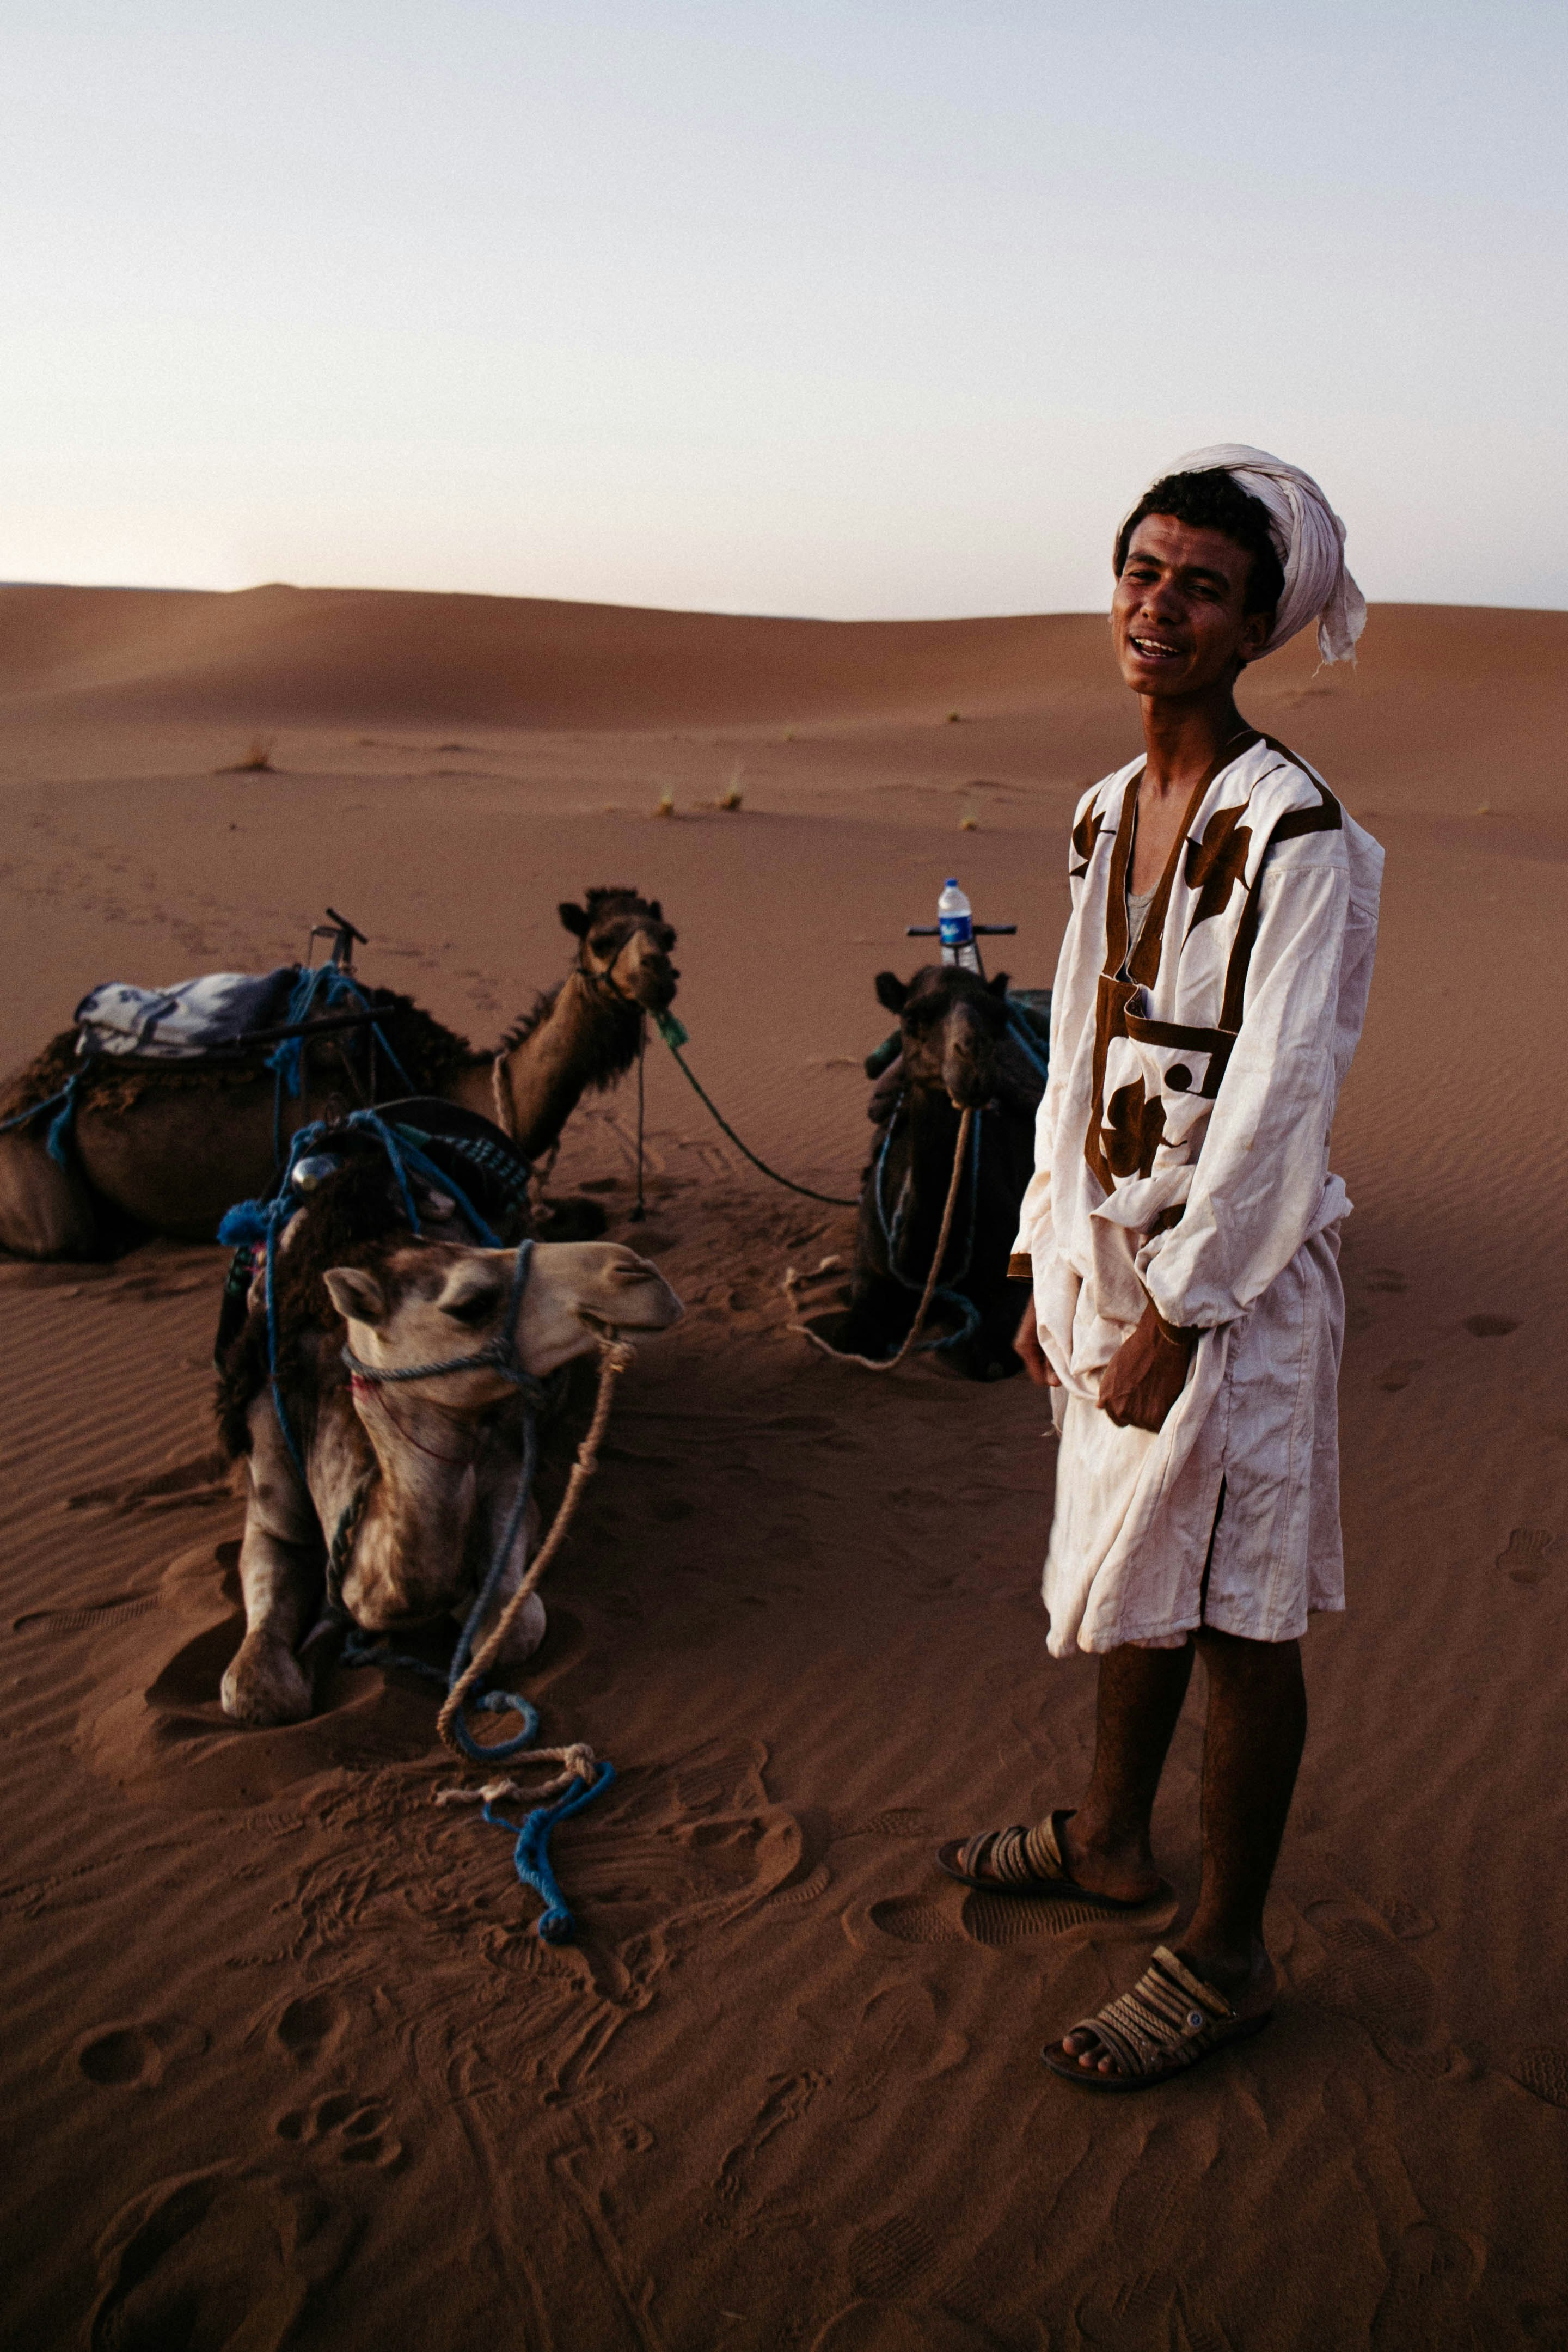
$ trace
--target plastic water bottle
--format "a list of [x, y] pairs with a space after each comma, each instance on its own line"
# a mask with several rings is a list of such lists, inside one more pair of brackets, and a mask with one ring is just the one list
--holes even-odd
[[948, 877], [938, 901], [938, 928], [941, 943], [941, 958], [943, 965], [957, 965], [977, 972], [981, 967], [973, 938], [971, 903], [953, 877]]

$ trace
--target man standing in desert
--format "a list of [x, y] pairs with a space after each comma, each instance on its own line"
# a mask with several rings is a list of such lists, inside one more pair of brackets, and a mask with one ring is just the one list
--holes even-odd
[[1327, 1158], [1334, 1107], [1362, 1027], [1373, 963], [1383, 853], [1303, 761], [1241, 719], [1233, 696], [1241, 669], [1316, 620], [1324, 660], [1352, 656], [1365, 606], [1343, 563], [1343, 529], [1311, 478], [1258, 450], [1222, 446], [1184, 458], [1133, 507], [1118, 535], [1111, 631], [1124, 681], [1141, 700], [1145, 752], [1084, 796], [1072, 833], [1070, 917], [1056, 976], [1050, 1074], [1016, 1247], [1035, 1290], [1016, 1343], [1032, 1379], [1050, 1387], [1060, 1437], [1056, 1506], [1044, 1580], [1051, 1654], [1100, 1656], [1096, 1759], [1081, 1801], [1029, 1827], [984, 1832], [942, 1849], [943, 1866], [973, 1885], [1140, 1906], [1156, 1892], [1151, 1810], [1197, 1652], [1207, 1677], [1201, 1890], [1194, 1914], [1135, 1985], [1042, 2053], [1052, 2070], [1087, 2087], [1123, 2091], [1157, 2084], [1267, 2022], [1277, 1990], [1262, 1916], [1306, 1736], [1300, 1641], [1311, 1611], [1343, 1608], [1337, 1460], [1337, 1381], [1343, 1330], [1337, 1231], [1351, 1204]]

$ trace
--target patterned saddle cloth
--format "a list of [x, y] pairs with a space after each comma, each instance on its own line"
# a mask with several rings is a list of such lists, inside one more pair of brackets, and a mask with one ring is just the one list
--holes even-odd
[[79, 1055], [112, 1055], [170, 1061], [197, 1060], [241, 1043], [252, 1032], [277, 1027], [289, 1020], [289, 1003], [300, 976], [300, 966], [287, 965], [262, 975], [224, 972], [203, 975], [158, 992], [121, 982], [103, 982], [89, 992], [76, 1008]]

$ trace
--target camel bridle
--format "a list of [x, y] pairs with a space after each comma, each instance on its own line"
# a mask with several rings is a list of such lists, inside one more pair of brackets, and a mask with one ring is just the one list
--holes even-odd
[[590, 943], [586, 937], [580, 945], [575, 968], [591, 988], [607, 993], [628, 1009], [641, 1014], [647, 1009], [637, 996], [629, 993], [616, 982], [616, 970], [622, 957], [638, 936], [648, 938], [661, 955], [668, 957], [668, 951], [658, 939], [650, 920], [638, 919], [632, 922], [604, 971], [595, 971], [585, 960]]
[[467, 1354], [409, 1366], [385, 1367], [368, 1363], [345, 1344], [341, 1356], [355, 1380], [374, 1387], [442, 1377], [470, 1370], [491, 1370], [521, 1393], [529, 1406], [536, 1411], [547, 1399], [547, 1384], [523, 1369], [517, 1347], [517, 1328], [523, 1296], [531, 1268], [534, 1242], [527, 1237], [517, 1244], [506, 1315], [500, 1329], [477, 1349]]

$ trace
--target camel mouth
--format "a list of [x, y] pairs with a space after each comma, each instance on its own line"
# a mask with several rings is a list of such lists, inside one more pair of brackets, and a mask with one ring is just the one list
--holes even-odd
[[679, 973], [675, 967], [667, 964], [663, 969], [645, 972], [638, 992], [645, 1008], [651, 1012], [661, 1013], [667, 1010], [675, 999]]
[[638, 1320], [635, 1313], [617, 1316], [613, 1321], [581, 1306], [576, 1311], [579, 1320], [600, 1339], [612, 1343], [622, 1336], [631, 1334], [655, 1334], [667, 1329], [682, 1318], [685, 1310], [679, 1301], [674, 1301], [673, 1311], [664, 1308], [655, 1319]]

